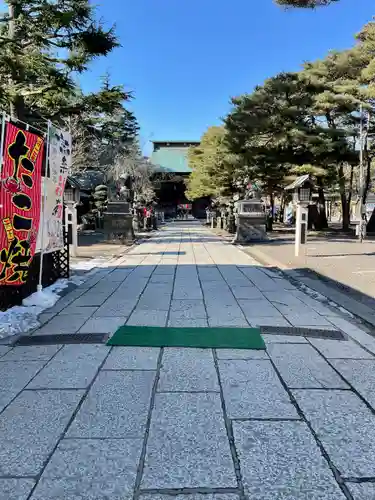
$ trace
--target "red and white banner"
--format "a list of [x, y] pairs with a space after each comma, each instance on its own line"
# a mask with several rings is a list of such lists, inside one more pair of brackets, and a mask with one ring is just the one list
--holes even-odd
[[34, 255], [41, 217], [41, 174], [43, 159], [44, 140], [35, 134], [22, 130], [7, 122], [3, 153], [3, 163], [0, 175], [0, 285], [22, 285], [27, 281], [28, 271]]

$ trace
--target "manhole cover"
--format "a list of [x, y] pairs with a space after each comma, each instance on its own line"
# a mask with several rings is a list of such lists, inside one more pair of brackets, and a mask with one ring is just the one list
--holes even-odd
[[261, 326], [260, 329], [262, 334], [279, 335], [304, 336], [302, 337], [320, 338], [338, 340], [347, 340], [347, 338], [342, 332], [338, 330], [320, 329], [309, 328], [295, 327], [288, 327], [266, 326]]
[[37, 346], [42, 345], [65, 344], [90, 344], [103, 343], [107, 341], [109, 334], [97, 334], [67, 334], [45, 335], [41, 335], [29, 336], [27, 335], [19, 337], [13, 344], [15, 346]]

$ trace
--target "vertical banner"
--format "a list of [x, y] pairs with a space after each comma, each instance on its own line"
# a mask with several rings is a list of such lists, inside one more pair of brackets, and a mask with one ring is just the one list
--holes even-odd
[[26, 282], [30, 265], [34, 256], [41, 215], [41, 176], [44, 142], [42, 138], [36, 135], [18, 128], [10, 123], [7, 123], [3, 152], [3, 163], [0, 178], [0, 285], [21, 285]]
[[45, 176], [43, 180], [44, 184], [42, 188], [43, 198], [43, 206], [42, 210], [44, 223], [44, 231], [39, 231], [38, 246], [45, 253], [61, 250], [64, 246], [63, 235], [63, 195], [67, 178], [71, 165], [71, 139], [70, 134], [51, 125], [50, 124], [49, 141], [48, 168]]

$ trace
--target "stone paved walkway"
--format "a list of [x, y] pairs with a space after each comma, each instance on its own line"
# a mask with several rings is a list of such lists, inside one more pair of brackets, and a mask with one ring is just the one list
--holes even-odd
[[195, 326], [291, 325], [341, 329], [350, 336], [346, 342], [287, 336], [265, 336], [268, 352], [217, 350], [127, 348], [85, 345], [10, 348], [0, 345], [0, 500], [10, 500], [336, 500], [373, 500], [375, 496], [375, 339], [323, 305], [294, 288], [289, 282], [257, 264], [247, 255], [214, 236], [196, 222], [170, 224], [150, 240], [133, 248], [130, 253], [111, 261], [77, 289], [64, 297], [42, 317], [45, 323], [37, 333], [113, 332], [121, 324]]

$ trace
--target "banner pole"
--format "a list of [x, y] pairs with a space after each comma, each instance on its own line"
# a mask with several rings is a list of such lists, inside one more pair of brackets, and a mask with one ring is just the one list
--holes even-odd
[[5, 133], [6, 113], [2, 111], [1, 127], [0, 146], [0, 173], [1, 173], [3, 166], [3, 157], [4, 149]]
[[47, 193], [47, 177], [49, 172], [50, 164], [50, 133], [51, 123], [49, 119], [48, 124], [47, 136], [46, 147], [46, 160], [44, 180], [43, 187], [43, 194], [41, 198], [41, 235], [41, 245], [40, 260], [39, 277], [39, 281], [37, 287], [37, 291], [39, 292], [43, 290], [42, 277], [43, 279], [43, 270], [44, 248], [44, 240], [45, 218], [46, 201]]

